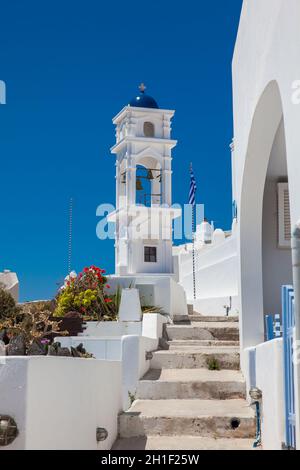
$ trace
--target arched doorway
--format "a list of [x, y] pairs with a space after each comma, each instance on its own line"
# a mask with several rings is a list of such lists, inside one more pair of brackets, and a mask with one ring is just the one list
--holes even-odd
[[268, 314], [281, 313], [280, 286], [292, 282], [292, 265], [290, 248], [280, 246], [279, 233], [279, 183], [288, 183], [288, 174], [285, 139], [284, 120], [280, 91], [277, 82], [273, 81], [265, 89], [255, 111], [250, 132], [242, 182], [240, 206], [240, 236], [239, 240], [240, 266], [241, 323], [241, 343], [242, 349], [256, 345], [264, 341], [264, 316]]

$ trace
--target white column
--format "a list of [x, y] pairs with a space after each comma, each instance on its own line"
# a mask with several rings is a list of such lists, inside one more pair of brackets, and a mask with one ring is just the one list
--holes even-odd
[[162, 204], [168, 205], [170, 207], [172, 204], [172, 175], [171, 164], [172, 158], [168, 156], [164, 157], [164, 167], [162, 171]]
[[126, 176], [126, 189], [127, 207], [136, 203], [136, 166], [133, 158], [132, 157], [128, 157], [127, 161]]

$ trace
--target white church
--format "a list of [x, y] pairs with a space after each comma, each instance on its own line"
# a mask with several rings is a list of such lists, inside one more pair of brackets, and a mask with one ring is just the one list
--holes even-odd
[[[173, 246], [173, 224], [183, 214], [172, 202], [172, 151], [177, 144], [172, 135], [172, 121], [175, 111], [161, 108], [141, 84], [139, 94], [112, 119], [116, 130], [116, 140], [111, 152], [116, 161], [116, 211], [109, 216], [109, 221], [115, 224], [115, 273], [109, 277], [112, 288], [123, 287], [118, 322], [87, 322], [85, 332], [79, 337], [66, 337], [61, 339], [64, 346], [75, 346], [81, 343], [96, 359], [77, 359], [49, 357], [0, 357], [0, 447], [11, 449], [181, 450], [247, 450], [258, 448], [266, 450], [300, 449], [300, 364], [298, 351], [300, 338], [300, 64], [300, 0], [244, 0], [232, 65], [234, 134], [231, 146], [233, 219], [231, 231], [225, 232], [204, 221], [196, 230], [194, 243]], [[12, 417], [19, 431], [9, 444], [4, 444], [2, 423], [7, 416]], [[141, 306], [157, 306], [157, 312], [142, 315]], [[57, 429], [56, 417], [51, 412], [54, 406], [60, 417], [61, 429]], [[47, 419], [47, 427], [40, 433], [43, 419]], [[10, 379], [4, 382], [1, 367]], [[60, 389], [59, 400], [55, 398], [55, 389]], [[41, 418], [38, 408], [46, 411]]]

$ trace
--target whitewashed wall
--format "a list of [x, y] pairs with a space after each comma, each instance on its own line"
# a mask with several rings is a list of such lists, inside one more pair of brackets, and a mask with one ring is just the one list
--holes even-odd
[[256, 351], [256, 380], [257, 386], [263, 391], [262, 420], [262, 430], [263, 446], [265, 450], [281, 450], [282, 444], [285, 440], [284, 433], [284, 395], [283, 352], [283, 342], [281, 338], [276, 340], [270, 341], [257, 346]]
[[[282, 450], [282, 444], [285, 440], [285, 428], [284, 391], [283, 353], [283, 341], [282, 338], [263, 343], [253, 348], [249, 348], [244, 352], [245, 358], [245, 374], [247, 382], [247, 394], [249, 391], [249, 387], [257, 386], [262, 392], [262, 442], [264, 450]], [[252, 350], [255, 354], [255, 366], [249, 357]], [[248, 394], [249, 402], [250, 398]]]
[[232, 297], [232, 313], [237, 314], [239, 310], [238, 291], [238, 271], [237, 244], [236, 235], [234, 234], [222, 242], [211, 245], [206, 245], [196, 248], [195, 261], [196, 294], [197, 300], [193, 301], [193, 266], [192, 253], [190, 250], [186, 252], [182, 249], [180, 251], [176, 250], [174, 257], [177, 268], [179, 281], [186, 293], [189, 303], [193, 303], [196, 311], [205, 315], [225, 315], [226, 311], [223, 306], [229, 304], [229, 298]]
[[[163, 316], [159, 314], [143, 314], [143, 322], [136, 322], [138, 334], [118, 336], [119, 326], [119, 322], [107, 322], [107, 328], [106, 332], [110, 332], [110, 337], [101, 336], [97, 330], [97, 336], [88, 336], [55, 338], [65, 347], [75, 347], [82, 343], [87, 351], [93, 354], [96, 359], [107, 360], [117, 360], [122, 362], [122, 406], [124, 410], [128, 409], [130, 405], [130, 401], [129, 392], [132, 397], [135, 396], [139, 379], [144, 376], [150, 366], [150, 359], [146, 359], [146, 353], [155, 351], [158, 348], [159, 340], [162, 336], [163, 326], [167, 319]], [[131, 324], [133, 322], [123, 322]], [[94, 332], [94, 328], [89, 331]], [[102, 325], [98, 323], [99, 327]]]
[[183, 287], [176, 282], [175, 277], [177, 276], [157, 275], [138, 275], [134, 277], [129, 276], [125, 277], [109, 276], [109, 283], [111, 286], [111, 293], [118, 287], [126, 288], [130, 287], [135, 287], [140, 291], [141, 303], [143, 305], [158, 307], [165, 313], [172, 317], [179, 314], [182, 315], [187, 314], [187, 304], [186, 295]]
[[[121, 363], [116, 361], [101, 361], [93, 359], [80, 359], [57, 357], [8, 357], [0, 362], [0, 413], [7, 414], [13, 417], [17, 423], [20, 432], [13, 444], [1, 449], [14, 450], [62, 450], [101, 450], [110, 449], [117, 436], [117, 426], [118, 414], [121, 409]], [[96, 442], [96, 427], [103, 427], [107, 429], [109, 435], [107, 440], [100, 443]]]
[[140, 335], [142, 332], [142, 322], [115, 322], [117, 321], [109, 322], [94, 322], [86, 322], [86, 326], [84, 332], [80, 335], [85, 336], [102, 337], [118, 337], [126, 335]]
[[[239, 216], [239, 289], [241, 297], [241, 314], [240, 325], [242, 349], [260, 344], [263, 340], [264, 329], [263, 318], [262, 253], [262, 204], [269, 159], [277, 130], [283, 116], [290, 200], [291, 224], [293, 228], [300, 218], [300, 199], [299, 195], [300, 167], [300, 135], [299, 131], [300, 113], [299, 87], [300, 75], [300, 32], [299, 28], [300, 6], [299, 0], [244, 0], [237, 40], [233, 60], [233, 104], [234, 110], [235, 184]], [[297, 405], [296, 409], [297, 447], [300, 448], [300, 406], [299, 402], [300, 378], [300, 365], [296, 369]], [[300, 313], [296, 302], [296, 339], [300, 340]], [[242, 356], [242, 368], [244, 365], [244, 357]]]

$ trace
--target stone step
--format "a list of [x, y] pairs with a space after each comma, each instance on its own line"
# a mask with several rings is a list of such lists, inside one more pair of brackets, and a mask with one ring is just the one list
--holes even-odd
[[226, 341], [218, 340], [174, 340], [172, 341], [168, 341], [167, 344], [169, 345], [169, 349], [193, 348], [210, 347], [210, 346], [214, 347], [215, 346], [219, 347], [224, 346], [224, 347], [228, 346], [232, 346], [239, 347], [239, 341], [235, 341], [225, 340]]
[[167, 325], [166, 329], [167, 335], [169, 340], [217, 340], [215, 339], [224, 340], [230, 340], [239, 341], [239, 331], [238, 324], [233, 322], [224, 323], [210, 322], [203, 322], [201, 323], [191, 323], [191, 325]]
[[223, 401], [213, 400], [136, 400], [128, 412], [122, 413], [119, 417], [119, 432], [121, 438], [143, 437], [154, 436], [176, 436], [183, 435], [220, 438], [254, 438], [255, 434], [255, 424], [254, 411], [250, 408], [245, 400], [227, 400]]
[[219, 322], [223, 323], [234, 322], [239, 322], [239, 317], [237, 316], [228, 316], [230, 317], [222, 316], [205, 316], [198, 314], [195, 314], [191, 315], [176, 315], [172, 318], [174, 323], [199, 322]]
[[218, 439], [206, 437], [200, 437], [179, 435], [177, 436], [154, 436], [122, 439], [118, 439], [111, 450], [114, 450], [163, 450], [223, 450], [227, 451], [232, 450], [253, 450], [253, 439]]
[[148, 372], [139, 383], [138, 387], [137, 396], [140, 399], [154, 400], [171, 399], [202, 399], [206, 400], [211, 399], [222, 400], [229, 399], [246, 398], [246, 388], [244, 379], [241, 373], [237, 371], [228, 370], [218, 371], [210, 371], [206, 369], [174, 369], [154, 370]]
[[157, 351], [153, 353], [153, 357], [151, 361], [151, 369], [194, 369], [205, 368], [209, 369], [208, 364], [215, 359], [218, 363], [220, 369], [239, 370], [240, 366], [240, 359], [239, 348], [230, 347], [224, 348], [209, 347], [205, 348], [203, 347], [196, 350], [169, 350]]

